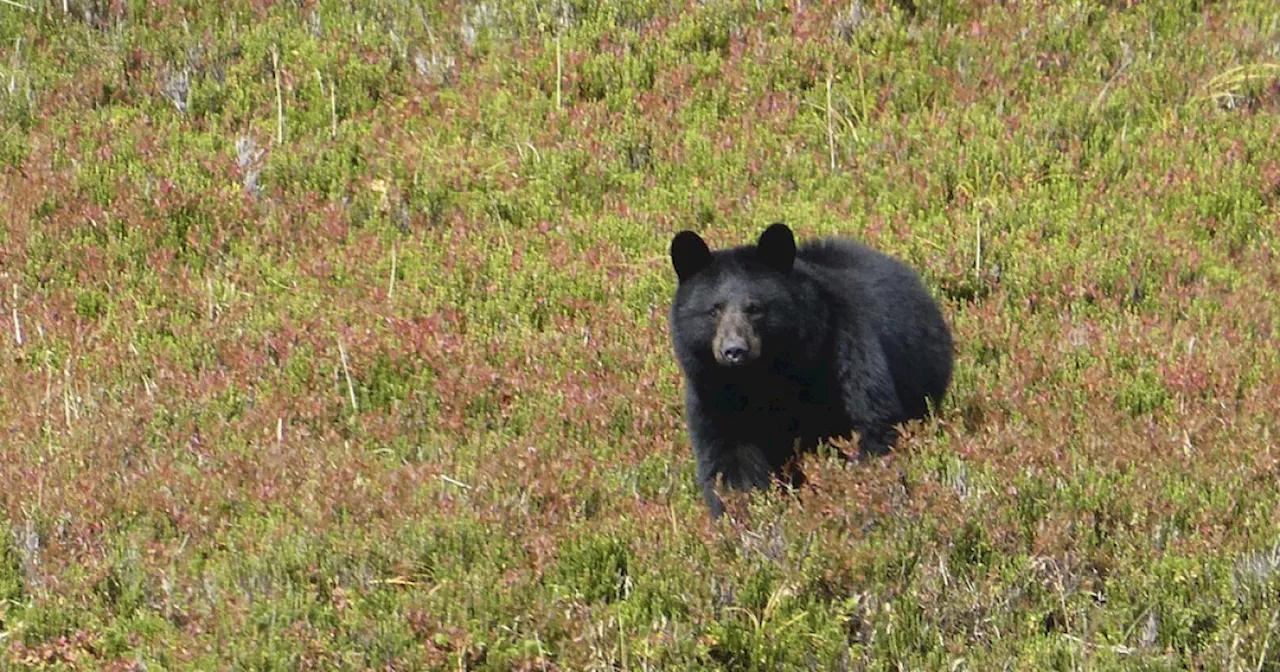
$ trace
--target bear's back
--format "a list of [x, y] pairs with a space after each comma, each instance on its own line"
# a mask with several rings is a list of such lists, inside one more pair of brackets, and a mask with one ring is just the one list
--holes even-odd
[[808, 263], [833, 269], [866, 268], [874, 266], [882, 266], [885, 262], [898, 263], [892, 258], [859, 242], [842, 238], [829, 237], [807, 241], [798, 246], [796, 257]]
[[[838, 279], [838, 283], [849, 289], [854, 285], [863, 292], [879, 293], [877, 287], [882, 290], [886, 287], [916, 287], [920, 285], [919, 277], [914, 270], [899, 260], [853, 240], [838, 238], [822, 238], [803, 243], [797, 250], [797, 259], [812, 267], [820, 275]], [[865, 300], [870, 297], [859, 297]]]
[[[949, 381], [951, 370], [951, 338], [939, 308], [916, 271], [900, 260], [851, 240], [835, 238], [827, 238], [804, 243], [797, 251], [797, 259], [804, 262], [805, 271], [822, 285], [835, 302], [837, 319], [855, 332], [866, 329], [875, 334], [888, 357], [893, 376], [909, 416], [917, 416], [923, 413], [923, 397], [927, 396], [939, 401]], [[854, 323], [862, 328], [851, 328]]]

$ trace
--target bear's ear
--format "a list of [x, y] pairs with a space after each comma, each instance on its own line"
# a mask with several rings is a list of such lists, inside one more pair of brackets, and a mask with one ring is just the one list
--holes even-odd
[[677, 234], [671, 242], [670, 251], [671, 260], [679, 281], [685, 281], [708, 266], [712, 260], [711, 252], [703, 239], [692, 231], [685, 230]]
[[779, 221], [770, 225], [760, 236], [757, 243], [757, 256], [767, 266], [784, 273], [791, 271], [796, 255], [796, 246], [793, 234], [787, 226]]

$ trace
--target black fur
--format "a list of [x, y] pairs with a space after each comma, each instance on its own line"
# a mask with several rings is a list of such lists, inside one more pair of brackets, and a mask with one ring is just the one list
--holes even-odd
[[724, 507], [713, 487], [718, 476], [728, 488], [766, 488], [775, 476], [798, 487], [804, 476], [790, 464], [797, 452], [813, 450], [822, 439], [858, 435], [861, 455], [884, 455], [897, 439], [896, 423], [925, 416], [930, 405], [940, 403], [949, 384], [952, 367], [952, 338], [940, 311], [915, 272], [900, 261], [852, 241], [828, 238], [797, 245], [789, 228], [778, 222], [764, 230], [756, 244], [712, 252], [698, 235], [687, 230], [673, 237], [670, 254], [679, 281], [670, 315], [673, 348], [685, 379], [686, 421], [696, 460], [699, 484], [712, 515], [719, 517]]

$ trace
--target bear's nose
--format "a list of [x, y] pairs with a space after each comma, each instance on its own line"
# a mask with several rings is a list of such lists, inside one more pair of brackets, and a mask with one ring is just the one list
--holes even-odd
[[738, 343], [733, 343], [725, 346], [722, 350], [722, 358], [726, 363], [737, 364], [745, 360], [747, 353], [747, 349], [744, 344]]

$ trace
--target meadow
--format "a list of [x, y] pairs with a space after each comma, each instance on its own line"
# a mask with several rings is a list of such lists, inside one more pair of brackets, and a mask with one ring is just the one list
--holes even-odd
[[[1280, 670], [1280, 49], [1280, 7], [1269, 0], [634, 0], [316, 1], [0, 0], [0, 669], [882, 670]], [[812, 456], [804, 491], [730, 498], [732, 520], [710, 521], [696, 488], [666, 316], [675, 282], [666, 249], [676, 230], [695, 228], [716, 246], [744, 243], [777, 219], [806, 237], [847, 234], [910, 262], [938, 298], [956, 337], [956, 378], [936, 418], [910, 424], [892, 455], [857, 466]]]

